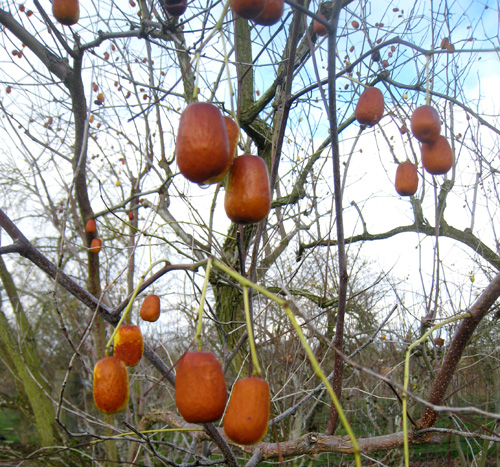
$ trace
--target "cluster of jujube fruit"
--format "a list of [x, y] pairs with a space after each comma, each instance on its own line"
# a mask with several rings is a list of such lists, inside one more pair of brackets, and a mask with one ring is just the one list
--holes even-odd
[[[420, 142], [421, 160], [422, 165], [427, 172], [433, 175], [441, 175], [446, 173], [452, 168], [454, 160], [451, 147], [447, 139], [441, 135], [441, 124], [438, 112], [431, 105], [423, 105], [415, 109], [411, 117], [411, 130], [414, 137]], [[367, 87], [361, 95], [355, 109], [355, 116], [359, 123], [370, 126], [377, 124], [381, 119], [384, 113], [385, 104], [382, 92], [376, 87]], [[395, 181], [395, 189], [400, 196], [411, 196], [415, 194], [418, 188], [418, 175], [416, 165], [409, 161], [405, 161], [397, 167]]]
[[[263, 439], [267, 431], [270, 409], [270, 399], [268, 383], [263, 379], [254, 376], [237, 381], [234, 385], [229, 403], [227, 405], [227, 391], [224, 373], [218, 360], [212, 352], [185, 352], [178, 361], [176, 370], [175, 401], [180, 414], [188, 423], [210, 423], [219, 420], [226, 409], [223, 423], [224, 429], [228, 437], [238, 444], [253, 444]], [[118, 327], [115, 334], [113, 356], [100, 359], [94, 367], [93, 394], [95, 405], [102, 413], [111, 414], [124, 410], [128, 404], [129, 396], [129, 382], [127, 368], [138, 364], [144, 351], [143, 339], [139, 326], [128, 324]], [[160, 301], [157, 295], [151, 294], [144, 299], [140, 312], [141, 319], [148, 321], [156, 321], [160, 313]]]
[[90, 252], [96, 254], [100, 253], [102, 246], [102, 240], [97, 237], [97, 225], [95, 219], [89, 219], [86, 224], [85, 229], [86, 233], [92, 237], [90, 244]]
[[224, 205], [227, 216], [235, 223], [244, 224], [258, 223], [267, 217], [270, 209], [271, 198], [268, 169], [264, 160], [257, 156], [246, 154], [236, 157], [237, 145], [239, 134], [238, 125], [230, 118], [224, 116], [214, 104], [203, 102], [189, 104], [182, 113], [180, 118], [176, 143], [176, 159], [179, 170], [189, 181], [204, 185], [221, 182], [228, 175], [225, 194]]
[[[141, 360], [144, 350], [144, 342], [139, 325], [125, 324], [119, 326], [116, 330], [113, 341], [113, 356], [107, 356], [96, 363], [93, 376], [93, 396], [96, 407], [103, 413], [112, 414], [123, 410], [128, 405], [129, 395], [129, 382], [127, 368], [136, 366]], [[157, 295], [151, 294], [146, 297], [141, 305], [140, 316], [144, 321], [156, 321], [160, 314], [160, 300]]]

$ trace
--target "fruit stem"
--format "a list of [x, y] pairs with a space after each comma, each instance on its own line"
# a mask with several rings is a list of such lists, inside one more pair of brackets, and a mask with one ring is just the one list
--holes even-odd
[[429, 335], [437, 329], [443, 326], [462, 319], [470, 318], [472, 316], [468, 313], [456, 316], [443, 321], [431, 327], [418, 339], [409, 345], [406, 352], [404, 370], [404, 378], [403, 391], [401, 396], [402, 402], [402, 424], [404, 440], [404, 453], [405, 467], [409, 467], [409, 447], [408, 430], [407, 407], [407, 393], [409, 381], [410, 361], [410, 357], [413, 349], [425, 341]]
[[195, 336], [192, 341], [198, 340], [198, 350], [201, 351], [201, 340], [202, 322], [203, 312], [208, 281], [213, 260], [210, 258], [207, 263], [205, 276], [200, 302], [198, 313], [198, 317], [197, 328]]
[[121, 317], [112, 334], [105, 347], [105, 355], [108, 356], [108, 350], [112, 343], [114, 339], [116, 332], [127, 316], [132, 307], [134, 301], [139, 292], [140, 288], [142, 285], [147, 275], [157, 264], [164, 263], [168, 263], [169, 260], [163, 259], [155, 262], [150, 265], [144, 274], [140, 277], [137, 285], [126, 307], [123, 312]]
[[[307, 355], [316, 374], [323, 383], [329, 394], [336, 409], [341, 422], [345, 429], [350, 439], [353, 448], [356, 466], [361, 467], [360, 448], [353, 431], [346, 417], [331, 385], [321, 368], [298, 323], [287, 301], [283, 299], [264, 288], [252, 282], [224, 264], [214, 258], [213, 263], [215, 267], [219, 268], [241, 284], [243, 288], [243, 294], [246, 316], [249, 315], [248, 311], [248, 287], [252, 287], [255, 290], [268, 298], [283, 307], [290, 321], [296, 332]], [[259, 369], [258, 362], [253, 360], [254, 356], [257, 361], [255, 348], [251, 349], [254, 341], [252, 332], [247, 320], [248, 335], [253, 362], [256, 370]]]
[[248, 290], [248, 286], [243, 285], [243, 297], [245, 314], [248, 336], [249, 343], [252, 362], [253, 366], [252, 375], [253, 376], [261, 377], [262, 375], [258, 360], [255, 343], [253, 332], [253, 325], [250, 314], [249, 297]]

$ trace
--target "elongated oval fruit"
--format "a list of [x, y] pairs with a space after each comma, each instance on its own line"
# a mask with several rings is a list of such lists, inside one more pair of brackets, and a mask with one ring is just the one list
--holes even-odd
[[189, 180], [196, 183], [203, 183], [207, 180], [220, 174], [225, 170], [229, 159], [229, 145], [226, 127], [222, 114], [217, 107], [209, 103], [193, 103], [188, 105], [182, 113], [179, 124], [176, 145], [176, 158], [179, 171]]
[[430, 105], [424, 105], [415, 109], [411, 117], [411, 129], [414, 136], [422, 143], [433, 143], [438, 139], [441, 129], [441, 124], [438, 112]]
[[383, 94], [378, 88], [372, 87], [367, 87], [360, 96], [355, 109], [355, 117], [359, 123], [371, 126], [377, 124], [382, 118], [384, 113], [385, 105]]
[[93, 238], [90, 245], [90, 251], [95, 254], [98, 254], [101, 250], [102, 246], [102, 242], [101, 239], [97, 238]]
[[245, 19], [254, 19], [260, 15], [264, 9], [266, 5], [266, 0], [231, 0], [231, 7], [234, 13], [238, 16]]
[[433, 175], [439, 175], [444, 174], [452, 168], [454, 160], [452, 149], [447, 139], [441, 134], [434, 143], [430, 144], [426, 143], [422, 143], [421, 148], [421, 159], [424, 169], [429, 173]]
[[182, 356], [177, 365], [175, 388], [175, 399], [178, 410], [186, 421], [192, 423], [205, 423], [217, 421], [223, 414], [227, 399], [227, 393], [224, 373], [218, 360], [212, 352], [188, 352]]
[[60, 24], [71, 26], [78, 22], [80, 15], [79, 4], [79, 0], [52, 0], [52, 11], [54, 16]]
[[225, 194], [224, 205], [226, 213], [230, 220], [236, 223], [243, 224], [257, 223], [266, 218], [270, 210], [271, 198], [269, 178], [267, 166], [264, 160], [260, 157], [246, 154], [236, 158], [233, 163], [230, 170]]
[[265, 26], [270, 26], [276, 24], [281, 18], [283, 14], [284, 10], [284, 0], [267, 0], [263, 11], [255, 18], [253, 20], [254, 23]]
[[[328, 30], [327, 27], [315, 19], [313, 21], [313, 29], [315, 33], [319, 36], [324, 36], [328, 34]], [[323, 20], [327, 21], [327, 20], [326, 16], [320, 13], [317, 13], [317, 16], [321, 17]]]
[[270, 409], [270, 401], [269, 388], [267, 382], [263, 379], [255, 377], [250, 377], [239, 380], [234, 384], [230, 400], [224, 417], [223, 424], [224, 430], [227, 436], [233, 441], [239, 444], [245, 445], [249, 445], [257, 443], [263, 439], [267, 432]]
[[160, 298], [154, 294], [150, 294], [145, 297], [141, 306], [140, 311], [140, 317], [145, 321], [153, 322], [157, 321], [160, 315]]
[[114, 345], [113, 356], [118, 358], [124, 362], [126, 366], [136, 366], [140, 361], [144, 351], [144, 346], [142, 334], [138, 325], [126, 324], [119, 327], [114, 337]]
[[85, 231], [88, 233], [94, 233], [97, 231], [97, 227], [96, 222], [94, 219], [89, 219], [86, 224]]
[[396, 172], [395, 181], [395, 188], [398, 194], [402, 196], [411, 196], [415, 194], [418, 188], [418, 176], [417, 167], [413, 164], [409, 160], [398, 165]]
[[239, 127], [237, 123], [232, 119], [226, 116], [223, 117], [226, 126], [226, 130], [228, 138], [229, 148], [229, 157], [228, 162], [225, 169], [218, 175], [209, 179], [204, 181], [204, 184], [212, 184], [217, 183], [223, 180], [229, 171], [236, 155], [237, 147], [239, 136]]
[[93, 396], [96, 407], [103, 413], [110, 414], [121, 411], [127, 406], [129, 398], [129, 383], [127, 370], [125, 364], [119, 359], [115, 357], [107, 357], [98, 361], [94, 367], [93, 380]]

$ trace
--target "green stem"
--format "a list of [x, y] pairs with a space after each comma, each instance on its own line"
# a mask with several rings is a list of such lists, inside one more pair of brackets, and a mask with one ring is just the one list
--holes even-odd
[[164, 259], [155, 262], [150, 265], [146, 271], [140, 278], [136, 287], [131, 297], [129, 302], [123, 312], [121, 317], [112, 334], [105, 347], [105, 353], [107, 357], [109, 347], [114, 339], [116, 333], [118, 329], [127, 316], [132, 307], [134, 301], [148, 273], [158, 264], [163, 263], [168, 261]]
[[404, 370], [404, 377], [403, 392], [401, 396], [402, 402], [402, 423], [404, 439], [404, 449], [405, 467], [409, 467], [409, 447], [408, 430], [407, 407], [407, 393], [409, 381], [409, 374], [410, 356], [413, 349], [425, 341], [432, 332], [441, 327], [459, 320], [471, 317], [469, 313], [456, 316], [443, 321], [431, 327], [416, 341], [410, 344], [406, 352]]
[[248, 291], [248, 287], [243, 284], [243, 297], [245, 314], [248, 336], [249, 343], [251, 356], [253, 365], [253, 369], [252, 376], [256, 376], [261, 377], [262, 375], [258, 360], [253, 332], [253, 324], [251, 320], [250, 311]]
[[203, 312], [206, 294], [210, 272], [213, 260], [209, 259], [207, 263], [206, 271], [205, 276], [199, 308], [198, 315], [198, 320], [196, 334], [192, 341], [198, 340], [198, 350], [201, 351], [201, 340], [202, 322]]
[[[360, 448], [353, 431], [346, 417], [331, 385], [321, 368], [298, 323], [287, 301], [275, 295], [266, 289], [252, 282], [216, 259], [213, 262], [214, 266], [225, 272], [231, 277], [240, 283], [243, 287], [244, 301], [245, 296], [248, 292], [247, 288], [251, 287], [255, 290], [268, 298], [283, 307], [290, 321], [296, 332], [316, 374], [323, 383], [337, 411], [342, 424], [346, 430], [351, 441], [354, 453], [356, 467], [361, 467]], [[249, 330], [249, 338], [251, 349], [253, 338], [250, 333], [250, 326], [248, 326]], [[245, 313], [247, 314], [248, 307], [245, 303]]]

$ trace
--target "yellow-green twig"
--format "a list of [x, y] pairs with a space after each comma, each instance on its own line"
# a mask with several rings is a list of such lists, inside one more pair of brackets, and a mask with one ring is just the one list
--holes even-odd
[[209, 259], [207, 263], [204, 282], [200, 302], [198, 313], [198, 320], [196, 334], [192, 341], [198, 340], [198, 350], [201, 351], [201, 339], [202, 325], [203, 311], [205, 302], [206, 292], [208, 284], [209, 277], [212, 264], [212, 259]]
[[409, 372], [410, 356], [413, 349], [417, 346], [425, 341], [429, 335], [437, 329], [443, 326], [462, 319], [470, 317], [470, 314], [466, 313], [461, 315], [456, 316], [443, 321], [431, 327], [418, 339], [414, 342], [410, 344], [406, 352], [404, 370], [404, 375], [403, 392], [401, 397], [402, 401], [402, 420], [404, 440], [404, 449], [405, 467], [409, 467], [409, 447], [408, 430], [407, 407], [407, 393], [409, 381]]
[[243, 295], [245, 315], [251, 356], [253, 365], [253, 375], [255, 376], [261, 377], [262, 375], [258, 360], [253, 332], [253, 326], [251, 321], [250, 310], [249, 298], [248, 293], [248, 287], [245, 285], [243, 285]]

